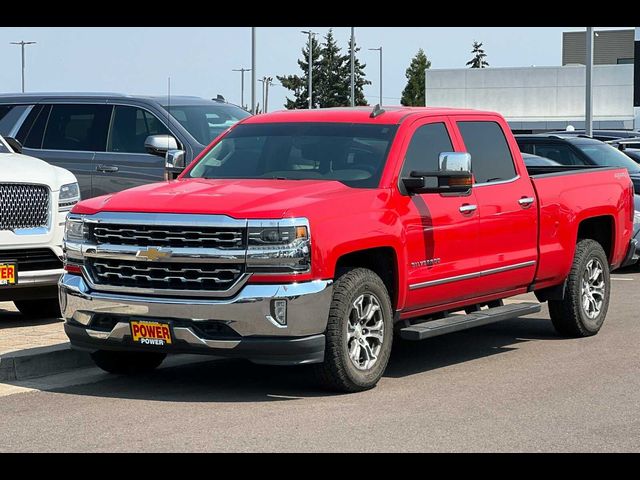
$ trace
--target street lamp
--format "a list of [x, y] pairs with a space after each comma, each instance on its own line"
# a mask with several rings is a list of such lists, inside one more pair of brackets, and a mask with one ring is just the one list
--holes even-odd
[[29, 45], [37, 43], [34, 41], [21, 41], [19, 42], [10, 42], [11, 44], [16, 45], [20, 45], [21, 47], [21, 53], [22, 73], [22, 93], [26, 92], [25, 91], [25, 45]]
[[379, 83], [379, 91], [380, 89], [379, 98], [380, 96], [379, 103], [381, 107], [383, 103], [382, 90], [382, 46], [381, 46], [377, 48], [370, 48], [367, 50], [375, 51], [379, 51], [379, 57], [380, 65], [379, 72], [380, 78]]
[[313, 35], [317, 33], [310, 30], [306, 31], [301, 31], [301, 33], [309, 35], [308, 36], [309, 51], [308, 56], [308, 98], [309, 96], [308, 104], [308, 108], [312, 110], [312, 60], [313, 62], [312, 39]]
[[354, 51], [355, 37], [354, 27], [351, 27], [350, 50], [350, 62], [351, 72], [350, 99], [351, 107], [355, 107], [355, 55]]
[[244, 102], [244, 73], [248, 71], [251, 71], [251, 69], [247, 69], [243, 67], [244, 68], [236, 69], [232, 69], [232, 71], [242, 72], [241, 73], [241, 107], [245, 109]]
[[251, 107], [251, 114], [256, 114], [256, 34], [255, 27], [251, 27], [251, 32], [252, 36], [251, 45], [251, 99], [252, 106]]

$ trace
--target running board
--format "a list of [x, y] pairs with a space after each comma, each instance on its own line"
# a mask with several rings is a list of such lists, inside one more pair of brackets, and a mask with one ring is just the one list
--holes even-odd
[[408, 340], [420, 340], [488, 324], [511, 319], [539, 312], [542, 309], [540, 303], [516, 303], [487, 309], [464, 315], [458, 314], [449, 316], [442, 319], [424, 322], [405, 327], [400, 329], [401, 338]]

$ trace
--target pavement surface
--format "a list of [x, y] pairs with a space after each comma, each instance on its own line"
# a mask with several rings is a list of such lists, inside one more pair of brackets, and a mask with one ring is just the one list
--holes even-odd
[[[205, 357], [175, 356], [156, 372], [135, 378], [109, 375], [91, 367], [37, 379], [0, 384], [0, 452], [21, 451], [262, 451], [410, 452], [415, 451], [570, 451], [575, 452], [640, 451], [640, 328], [637, 293], [640, 283], [640, 274], [627, 272], [614, 274], [612, 297], [607, 320], [598, 336], [582, 339], [567, 339], [556, 336], [545, 308], [538, 314], [418, 342], [396, 342], [386, 374], [374, 390], [350, 395], [333, 395], [316, 388], [306, 367], [287, 368], [259, 366], [240, 361], [209, 360]], [[0, 324], [8, 316], [0, 312]]]
[[7, 353], [32, 348], [49, 346], [67, 342], [67, 338], [63, 329], [63, 321], [59, 319], [33, 320], [24, 318], [17, 310], [12, 302], [0, 302], [0, 356]]

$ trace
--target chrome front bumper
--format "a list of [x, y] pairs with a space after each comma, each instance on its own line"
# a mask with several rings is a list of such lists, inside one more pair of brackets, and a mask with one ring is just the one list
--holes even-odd
[[[174, 322], [181, 325], [171, 327], [178, 348], [168, 347], [165, 351], [204, 353], [239, 356], [263, 363], [303, 363], [321, 361], [324, 344], [324, 333], [327, 323], [333, 287], [331, 280], [276, 285], [248, 284], [234, 297], [227, 299], [196, 299], [138, 296], [92, 291], [81, 276], [65, 274], [60, 280], [59, 291], [62, 314], [66, 321], [65, 328], [73, 346], [88, 349], [110, 348], [115, 349], [139, 349], [138, 345], [131, 342], [129, 319]], [[219, 338], [202, 338], [189, 326], [208, 321], [215, 321], [223, 323], [235, 332], [238, 336]], [[291, 349], [293, 345], [299, 345], [313, 343], [313, 354], [296, 356], [294, 360], [288, 361], [281, 358], [280, 348]], [[283, 327], [272, 318], [271, 303], [275, 299], [287, 299], [287, 324]], [[116, 322], [110, 332], [92, 328], [92, 321], [96, 315], [114, 317]], [[254, 354], [251, 345], [261, 344], [259, 355]]]

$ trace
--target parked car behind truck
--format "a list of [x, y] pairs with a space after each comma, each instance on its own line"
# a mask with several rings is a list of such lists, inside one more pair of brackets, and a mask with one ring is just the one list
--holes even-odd
[[20, 154], [20, 145], [12, 139], [5, 139], [0, 135], [0, 301], [13, 301], [21, 313], [30, 316], [59, 317], [57, 282], [63, 273], [62, 254], [62, 239], [66, 215], [80, 198], [77, 181], [69, 171], [49, 165], [38, 159]]
[[187, 96], [140, 96], [104, 93], [41, 93], [37, 94], [14, 94], [0, 95], [0, 134], [16, 138], [23, 144], [25, 153], [70, 170], [78, 178], [83, 199], [119, 191], [144, 184], [163, 180], [165, 173], [165, 154], [170, 150], [170, 156], [178, 158], [182, 165], [187, 165], [217, 136], [239, 120], [250, 115], [243, 109], [223, 101]]
[[88, 350], [99, 367], [111, 372], [133, 372], [156, 368], [168, 353], [187, 352], [231, 356], [276, 365], [311, 363], [327, 387], [350, 392], [374, 387], [386, 368], [395, 332], [404, 339], [417, 340], [540, 311], [539, 303], [501, 304], [504, 298], [533, 291], [540, 301], [548, 301], [552, 322], [561, 335], [581, 337], [597, 334], [605, 319], [610, 295], [609, 271], [629, 261], [633, 254], [633, 188], [626, 169], [543, 166], [530, 176], [506, 121], [497, 113], [441, 108], [359, 108], [276, 112], [245, 119], [213, 142], [177, 181], [144, 186], [79, 203], [68, 218], [65, 243], [66, 261], [60, 292], [66, 332], [74, 347]]

